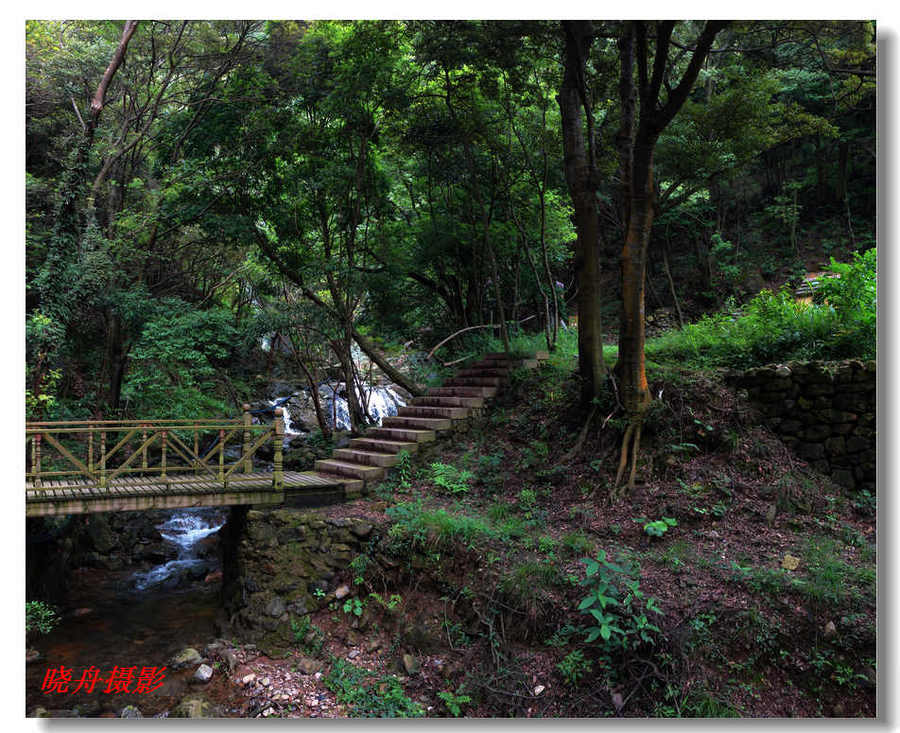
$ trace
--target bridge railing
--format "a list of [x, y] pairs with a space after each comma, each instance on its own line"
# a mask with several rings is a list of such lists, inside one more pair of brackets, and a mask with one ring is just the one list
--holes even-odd
[[[283, 484], [283, 408], [276, 408], [272, 425], [253, 424], [249, 405], [244, 405], [242, 419], [85, 421], [26, 422], [26, 483], [31, 482], [29, 489], [61, 488], [68, 480], [75, 486], [109, 487], [113, 480], [137, 475], [154, 477], [153, 483], [174, 483], [202, 478], [220, 483], [225, 490], [234, 474], [253, 473], [253, 457], [269, 441], [273, 449], [273, 489], [280, 489]], [[225, 450], [230, 445], [241, 445], [238, 459], [226, 459]]]

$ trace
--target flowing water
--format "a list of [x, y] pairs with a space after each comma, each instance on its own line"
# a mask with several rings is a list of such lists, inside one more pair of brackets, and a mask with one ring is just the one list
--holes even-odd
[[135, 589], [141, 591], [160, 586], [175, 585], [185, 577], [200, 579], [212, 568], [209, 560], [200, 556], [198, 552], [200, 541], [219, 531], [226, 521], [226, 514], [222, 509], [202, 508], [176, 511], [161, 524], [156, 526], [163, 539], [178, 548], [178, 557], [162, 565], [157, 566], [148, 571], [134, 574]]
[[[369, 415], [375, 423], [380, 426], [383, 418], [398, 415], [398, 408], [406, 404], [403, 398], [390, 386], [380, 386], [376, 385], [361, 391], [357, 389], [358, 399], [361, 405], [367, 405]], [[349, 430], [351, 426], [347, 400], [339, 394], [345, 390], [344, 384], [340, 383], [334, 386], [323, 384], [319, 386], [320, 400], [330, 426], [337, 430]], [[281, 396], [269, 401], [270, 406], [282, 406], [285, 426], [285, 444], [289, 443], [291, 439], [303, 433], [294, 422], [291, 413], [291, 409], [298, 409], [291, 398], [306, 396], [301, 391], [288, 396]]]
[[[29, 715], [37, 705], [56, 712], [80, 707], [82, 714], [107, 716], [132, 703], [147, 717], [171, 709], [189, 692], [193, 666], [181, 671], [166, 670], [163, 686], [147, 694], [106, 693], [107, 680], [113, 667], [165, 667], [171, 657], [189, 645], [201, 651], [215, 637], [214, 618], [220, 606], [221, 582], [213, 575], [204, 583], [204, 577], [217, 566], [214, 535], [224, 525], [226, 513], [219, 509], [195, 509], [166, 512], [157, 527], [164, 540], [178, 547], [178, 558], [144, 572], [76, 569], [61, 623], [50, 633], [30, 642], [42, 657], [26, 666], [26, 708]], [[41, 690], [48, 669], [71, 669], [72, 681], [67, 692]], [[226, 704], [231, 689], [219, 674], [202, 693]], [[83, 688], [73, 693], [84, 670], [95, 666], [100, 671], [100, 681], [91, 693]]]

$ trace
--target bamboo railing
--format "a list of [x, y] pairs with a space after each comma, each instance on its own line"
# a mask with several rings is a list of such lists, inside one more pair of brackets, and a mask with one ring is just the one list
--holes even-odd
[[[26, 482], [31, 481], [33, 491], [48, 488], [44, 482], [54, 480], [54, 488], [65, 487], [64, 483], [55, 482], [70, 480], [73, 486], [107, 488], [117, 478], [139, 475], [153, 477], [148, 483], [176, 483], [201, 478], [218, 482], [225, 491], [233, 474], [249, 474], [253, 472], [253, 457], [268, 440], [273, 442], [274, 467], [272, 474], [273, 489], [280, 490], [283, 486], [283, 408], [276, 408], [272, 425], [253, 425], [249, 406], [244, 404], [242, 419], [26, 422], [26, 451], [30, 442], [30, 460], [26, 469]], [[241, 455], [236, 461], [226, 461], [225, 447], [237, 437], [241, 442]]]

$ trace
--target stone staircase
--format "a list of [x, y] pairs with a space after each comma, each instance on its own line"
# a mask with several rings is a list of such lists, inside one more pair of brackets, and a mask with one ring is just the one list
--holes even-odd
[[337, 477], [343, 481], [347, 498], [358, 496], [371, 486], [383, 480], [391, 467], [399, 461], [398, 454], [404, 451], [415, 453], [421, 443], [433, 442], [440, 433], [452, 430], [462, 422], [481, 412], [487, 400], [495, 396], [507, 381], [512, 370], [519, 367], [536, 368], [541, 361], [550, 357], [546, 351], [540, 351], [526, 358], [500, 353], [488, 353], [480, 361], [460, 370], [441, 386], [429, 389], [425, 395], [413, 398], [411, 404], [399, 408], [397, 416], [383, 418], [381, 427], [369, 428], [362, 436], [351, 440], [349, 447], [335, 450], [331, 458], [315, 461], [315, 471], [324, 477], [332, 480]]

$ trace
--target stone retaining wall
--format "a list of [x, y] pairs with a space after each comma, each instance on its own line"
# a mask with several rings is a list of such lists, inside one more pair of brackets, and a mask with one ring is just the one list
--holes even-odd
[[850, 360], [841, 362], [803, 362], [774, 365], [751, 369], [736, 376], [735, 382], [748, 390], [749, 397], [758, 407], [764, 416], [766, 425], [782, 437], [783, 441], [816, 469], [848, 488], [875, 490], [876, 434], [876, 362]]
[[283, 509], [260, 511], [235, 508], [223, 532], [223, 587], [224, 605], [231, 629], [245, 641], [252, 642], [270, 656], [278, 655], [296, 646], [290, 620], [343, 597], [338, 586], [339, 574], [346, 571], [352, 559], [362, 552], [375, 533], [374, 524], [363, 519], [349, 518], [328, 518], [320, 512]]

